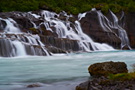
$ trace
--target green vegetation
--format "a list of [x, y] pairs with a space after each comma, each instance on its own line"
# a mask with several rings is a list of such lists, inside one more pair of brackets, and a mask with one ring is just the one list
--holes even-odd
[[127, 80], [135, 80], [135, 64], [130, 65], [132, 66], [133, 72], [127, 73], [123, 73], [115, 74], [111, 74], [108, 76], [110, 80], [124, 81]]
[[49, 8], [49, 10], [56, 11], [54, 12], [59, 12], [63, 10], [69, 13], [75, 14], [79, 14], [77, 13], [88, 11], [92, 9], [90, 8], [96, 7], [94, 8], [100, 9], [104, 12], [106, 13], [109, 9], [116, 13], [117, 12], [122, 11], [120, 10], [124, 10], [130, 12], [135, 12], [135, 1], [133, 0], [0, 0], [0, 11], [4, 12], [13, 11], [26, 11], [37, 10], [45, 5], [45, 6]]
[[131, 73], [125, 73], [115, 74], [111, 74], [109, 75], [109, 79], [114, 80], [120, 81], [131, 80], [135, 80], [135, 72]]

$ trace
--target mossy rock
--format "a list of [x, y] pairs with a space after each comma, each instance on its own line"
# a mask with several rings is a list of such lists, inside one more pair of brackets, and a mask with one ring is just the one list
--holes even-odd
[[97, 77], [104, 76], [108, 76], [110, 74], [125, 73], [127, 73], [128, 72], [127, 67], [127, 65], [123, 62], [115, 62], [110, 61], [110, 62], [96, 63], [92, 65], [89, 66], [88, 70], [91, 76], [96, 76]]

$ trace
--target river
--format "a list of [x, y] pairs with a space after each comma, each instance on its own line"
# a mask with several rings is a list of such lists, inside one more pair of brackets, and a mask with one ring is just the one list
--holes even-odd
[[[97, 62], [112, 61], [121, 61], [126, 63], [128, 67], [129, 71], [130, 70], [132, 69], [131, 65], [135, 62], [135, 51], [133, 50], [115, 50], [111, 51], [96, 51], [91, 53], [65, 54], [56, 54], [52, 56], [32, 56], [12, 57], [8, 58], [2, 57], [0, 57], [0, 90], [57, 90], [75, 90], [75, 86], [82, 82], [83, 82], [89, 79], [90, 76], [87, 69], [89, 66], [90, 65]], [[27, 88], [27, 85], [34, 84], [37, 83], [41, 85], [41, 87], [29, 88]]]

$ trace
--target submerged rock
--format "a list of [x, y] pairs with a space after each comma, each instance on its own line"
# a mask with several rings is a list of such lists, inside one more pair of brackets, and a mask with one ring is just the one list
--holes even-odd
[[26, 87], [30, 88], [39, 87], [41, 87], [41, 85], [36, 83], [35, 84], [31, 84]]
[[102, 76], [107, 76], [109, 74], [126, 73], [128, 72], [127, 67], [127, 65], [123, 62], [115, 62], [109, 61], [111, 62], [96, 63], [89, 66], [88, 70], [91, 76], [99, 76], [97, 77]]

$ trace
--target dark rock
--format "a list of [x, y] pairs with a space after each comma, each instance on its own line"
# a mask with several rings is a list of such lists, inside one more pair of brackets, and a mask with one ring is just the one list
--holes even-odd
[[130, 46], [133, 48], [135, 48], [135, 13], [129, 13], [125, 14], [125, 26], [124, 27], [128, 35], [130, 43]]
[[82, 83], [77, 86], [76, 85], [76, 90], [88, 90], [89, 86], [88, 88], [90, 82], [89, 81], [85, 81], [87, 82]]
[[29, 88], [40, 87], [42, 86], [39, 84], [31, 84], [27, 86]]
[[3, 31], [6, 26], [7, 24], [5, 21], [1, 20], [0, 21], [0, 32], [2, 32], [2, 29]]
[[[40, 34], [47, 36], [51, 36], [55, 37], [59, 36], [55, 33], [55, 28], [51, 27], [51, 28], [54, 32], [49, 31], [51, 30], [47, 30], [47, 28], [43, 25], [45, 24], [41, 24], [39, 30], [37, 31], [41, 33]], [[39, 34], [39, 33], [38, 32], [38, 34]]]
[[121, 81], [117, 81], [111, 80], [105, 77], [101, 77], [97, 78], [93, 78], [92, 80], [89, 80], [80, 84], [77, 86], [76, 85], [76, 90], [135, 90], [135, 80]]
[[56, 47], [52, 46], [46, 46], [46, 47], [50, 52], [55, 53], [68, 53], [66, 51]]
[[40, 35], [41, 41], [48, 46], [56, 47], [57, 48], [61, 49], [60, 52], [62, 49], [62, 53], [63, 51], [72, 52], [76, 52], [80, 50], [80, 48], [78, 44], [79, 41], [77, 40], [72, 40], [65, 38], [59, 38], [51, 36], [46, 36]]
[[22, 29], [26, 29], [34, 27], [33, 26], [33, 25], [29, 19], [25, 17], [14, 17], [16, 18], [13, 17], [14, 20], [18, 23], [20, 28]]
[[115, 62], [109, 61], [111, 62], [96, 63], [89, 66], [88, 70], [91, 76], [97, 76], [95, 77], [99, 76], [97, 77], [102, 76], [107, 76], [109, 74], [126, 73], [128, 72], [127, 67], [127, 65], [123, 62]]
[[130, 49], [127, 45], [123, 47], [122, 46], [122, 50], [130, 50]]
[[[121, 47], [121, 41], [119, 37], [117, 37], [117, 35], [115, 33], [108, 30], [109, 31], [105, 31], [102, 27], [100, 23], [97, 11], [91, 11], [87, 12], [85, 17], [83, 17], [80, 21], [82, 28], [84, 32], [85, 33], [91, 37], [95, 42], [104, 43], [106, 43], [114, 47], [114, 48], [118, 48], [117, 49]], [[113, 30], [111, 31], [116, 31], [115, 28], [110, 28]], [[105, 21], [104, 23], [106, 23]]]

